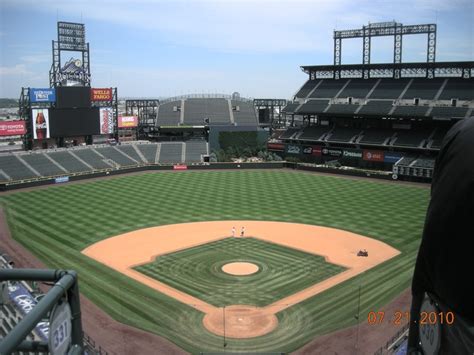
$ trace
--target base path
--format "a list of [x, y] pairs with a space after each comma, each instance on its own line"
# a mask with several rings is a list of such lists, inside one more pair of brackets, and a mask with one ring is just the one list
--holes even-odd
[[[178, 290], [134, 270], [133, 267], [151, 262], [158, 256], [204, 244], [217, 240], [230, 237], [232, 226], [245, 226], [245, 235], [325, 257], [328, 262], [344, 266], [347, 270], [262, 308], [247, 306], [226, 306], [226, 311], [232, 312], [232, 323], [226, 322], [226, 332], [230, 337], [249, 338], [266, 334], [278, 326], [275, 314], [286, 308], [324, 291], [369, 269], [399, 254], [399, 251], [380, 241], [342, 230], [312, 225], [278, 222], [256, 221], [218, 221], [177, 224], [143, 229], [112, 237], [96, 243], [83, 250], [84, 254], [156, 290], [206, 313], [203, 324], [207, 329], [215, 334], [221, 335], [223, 326], [222, 318], [224, 310]], [[369, 253], [369, 257], [357, 257], [359, 249], [366, 249]]]

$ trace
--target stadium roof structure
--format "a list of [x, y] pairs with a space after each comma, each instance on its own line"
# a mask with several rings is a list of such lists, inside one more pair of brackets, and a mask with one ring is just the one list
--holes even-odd
[[421, 77], [432, 78], [449, 77], [470, 78], [474, 77], [474, 61], [457, 61], [455, 62], [421, 62], [399, 63], [354, 64], [328, 65], [304, 65], [300, 67], [304, 72], [310, 75], [310, 79], [328, 79], [351, 78], [410, 78]]

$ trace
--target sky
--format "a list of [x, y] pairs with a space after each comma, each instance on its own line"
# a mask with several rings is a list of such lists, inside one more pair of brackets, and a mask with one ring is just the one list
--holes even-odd
[[[333, 63], [333, 31], [358, 28], [369, 23], [390, 21], [394, 20], [405, 25], [431, 23], [437, 23], [437, 61], [474, 61], [474, 1], [470, 0], [287, 0], [139, 0], [135, 1], [113, 0], [0, 0], [0, 97], [18, 98], [22, 87], [48, 87], [52, 60], [51, 47], [52, 40], [57, 38], [57, 21], [85, 23], [87, 40], [90, 44], [91, 87], [117, 87], [119, 97], [139, 97], [156, 98], [199, 93], [217, 93], [230, 94], [237, 90], [243, 97], [262, 98], [291, 98], [305, 82], [307, 75], [300, 69], [300, 65], [325, 65]], [[426, 60], [426, 34], [403, 37], [403, 62], [418, 62]], [[372, 40], [372, 63], [392, 62], [393, 38], [382, 37]], [[343, 41], [342, 64], [362, 63], [362, 39], [352, 39]], [[75, 56], [70, 52], [64, 52], [64, 57]]]

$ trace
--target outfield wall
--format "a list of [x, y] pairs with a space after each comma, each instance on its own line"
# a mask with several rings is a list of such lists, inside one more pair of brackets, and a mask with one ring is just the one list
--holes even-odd
[[24, 188], [65, 183], [72, 181], [79, 181], [94, 178], [118, 175], [143, 171], [163, 171], [186, 170], [212, 170], [263, 169], [283, 169], [285, 168], [349, 176], [366, 177], [388, 180], [396, 180], [430, 183], [430, 179], [405, 176], [399, 176], [394, 179], [391, 172], [357, 169], [352, 169], [344, 167], [339, 168], [309, 164], [288, 162], [284, 162], [236, 163], [206, 163], [191, 165], [178, 165], [185, 169], [175, 169], [175, 165], [161, 165], [139, 166], [131, 168], [115, 169], [110, 169], [84, 174], [78, 174], [61, 177], [57, 177], [0, 184], [0, 191], [7, 191]]

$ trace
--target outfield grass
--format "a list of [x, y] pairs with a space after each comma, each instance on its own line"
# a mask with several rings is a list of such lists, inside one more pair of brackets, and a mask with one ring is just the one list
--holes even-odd
[[218, 220], [264, 220], [303, 223], [339, 228], [378, 239], [400, 250], [400, 255], [358, 276], [279, 313], [279, 327], [271, 333], [254, 339], [238, 340], [228, 339], [227, 351], [294, 351], [315, 336], [354, 324], [354, 313], [357, 308], [357, 289], [361, 286], [361, 314], [380, 308], [409, 286], [429, 196], [429, 189], [381, 182], [355, 180], [287, 171], [224, 171], [208, 172], [152, 173], [16, 193], [0, 197], [0, 201], [5, 208], [13, 237], [28, 248], [50, 267], [75, 269], [80, 273], [80, 291], [118, 320], [164, 336], [190, 352], [222, 350], [222, 339], [210, 333], [201, 326], [203, 314], [190, 306], [184, 305], [82, 255], [80, 251], [89, 245], [108, 237], [146, 227], [186, 222]]
[[[314, 255], [290, 248], [249, 237], [243, 238], [228, 238], [208, 243], [204, 245], [191, 248], [157, 257], [154, 262], [135, 267], [137, 271], [215, 306], [220, 307], [239, 304], [263, 307], [268, 305], [344, 271], [344, 267], [326, 262], [324, 257]], [[223, 265], [232, 262], [250, 262], [259, 266], [260, 270], [253, 275], [237, 276], [227, 274], [220, 269]]]

